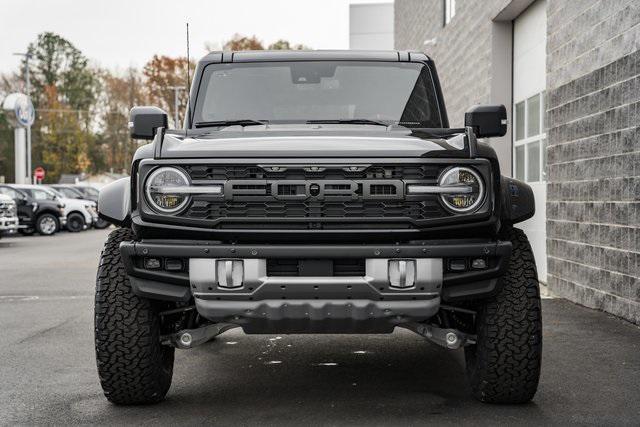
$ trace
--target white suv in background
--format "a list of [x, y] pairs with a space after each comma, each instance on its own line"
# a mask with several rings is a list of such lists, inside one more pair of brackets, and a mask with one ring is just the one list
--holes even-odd
[[0, 194], [0, 237], [3, 232], [8, 232], [12, 233], [18, 230], [19, 221], [17, 213], [17, 208], [16, 204], [12, 198], [3, 194]]
[[16, 188], [44, 191], [52, 197], [60, 201], [64, 206], [63, 211], [67, 219], [66, 224], [66, 229], [71, 232], [78, 232], [88, 228], [98, 219], [96, 207], [96, 203], [91, 201], [67, 198], [59, 192], [49, 187], [41, 185], [20, 185]]

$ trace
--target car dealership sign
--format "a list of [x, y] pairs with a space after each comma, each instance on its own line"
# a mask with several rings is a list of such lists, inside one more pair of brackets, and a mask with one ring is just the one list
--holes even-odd
[[6, 97], [3, 103], [3, 109], [14, 126], [27, 127], [31, 126], [33, 124], [35, 117], [35, 110], [30, 98], [26, 95], [21, 93], [12, 93]]
[[30, 174], [31, 164], [30, 127], [34, 123], [35, 115], [35, 109], [30, 99], [27, 95], [20, 93], [12, 93], [6, 97], [2, 103], [4, 113], [14, 130], [14, 163], [15, 183], [22, 184], [27, 183], [31, 183], [31, 178]]

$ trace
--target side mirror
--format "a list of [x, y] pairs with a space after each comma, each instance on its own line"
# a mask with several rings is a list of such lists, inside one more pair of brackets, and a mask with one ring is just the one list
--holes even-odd
[[156, 133], [156, 129], [160, 127], [167, 128], [168, 124], [168, 117], [166, 112], [159, 108], [150, 106], [143, 106], [139, 107], [133, 107], [130, 112], [129, 125], [130, 136], [135, 139], [143, 139], [150, 140], [154, 138]]
[[500, 137], [505, 135], [507, 131], [507, 112], [504, 105], [479, 105], [473, 107], [465, 113], [465, 126], [473, 128], [478, 138], [495, 137]]

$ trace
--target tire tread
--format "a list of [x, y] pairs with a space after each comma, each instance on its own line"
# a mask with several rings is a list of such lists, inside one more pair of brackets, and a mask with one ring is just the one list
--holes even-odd
[[473, 394], [480, 401], [490, 403], [525, 403], [533, 398], [537, 390], [541, 368], [542, 344], [542, 329], [541, 306], [537, 273], [534, 257], [527, 237], [522, 230], [512, 228], [507, 232], [513, 246], [508, 270], [503, 277], [503, 285], [500, 291], [480, 307], [477, 322], [478, 344], [466, 348], [467, 364], [467, 371]]
[[174, 348], [162, 345], [160, 341], [160, 321], [151, 301], [137, 296], [131, 290], [128, 278], [121, 260], [119, 246], [121, 242], [134, 239], [132, 230], [120, 228], [111, 232], [105, 244], [100, 260], [96, 284], [95, 309], [95, 342], [98, 373], [105, 396], [110, 401], [117, 404], [140, 404], [155, 403], [163, 400], [171, 384], [174, 354]]

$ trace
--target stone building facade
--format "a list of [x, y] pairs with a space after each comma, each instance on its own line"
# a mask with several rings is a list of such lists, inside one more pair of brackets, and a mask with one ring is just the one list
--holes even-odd
[[510, 132], [506, 137], [491, 142], [501, 158], [502, 172], [531, 182], [538, 200], [535, 220], [522, 226], [532, 240], [542, 279], [553, 293], [589, 307], [600, 309], [640, 324], [640, 0], [395, 0], [395, 45], [396, 49], [424, 51], [436, 61], [452, 126], [461, 125], [465, 110], [477, 103], [504, 103], [510, 111]]

